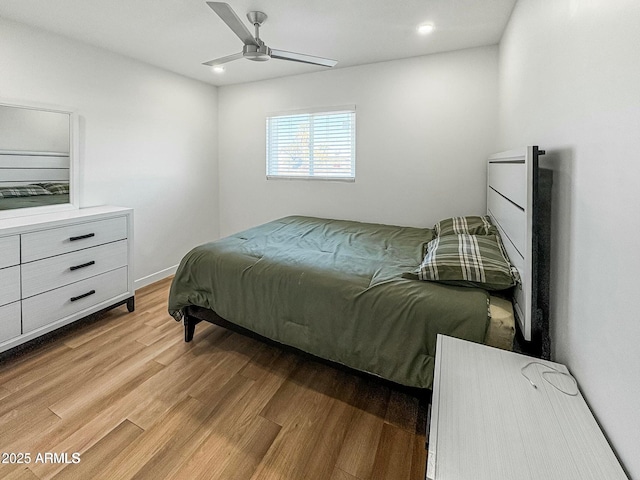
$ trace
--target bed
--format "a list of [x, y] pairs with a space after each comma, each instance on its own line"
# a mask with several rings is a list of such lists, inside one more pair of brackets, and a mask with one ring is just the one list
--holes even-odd
[[[436, 234], [432, 229], [395, 226], [299, 216], [288, 216], [195, 248], [184, 257], [172, 282], [169, 299], [169, 313], [185, 323], [185, 341], [191, 341], [197, 323], [203, 320], [224, 325], [231, 325], [324, 359], [410, 387], [432, 388], [436, 338], [439, 333], [509, 349], [513, 339], [514, 319], [509, 291], [506, 298], [489, 294], [487, 290], [416, 280], [416, 268], [424, 257], [426, 247]], [[510, 226], [499, 226], [505, 237], [510, 233]], [[527, 272], [522, 271], [522, 284], [528, 284]], [[501, 218], [490, 217], [498, 223]]]
[[64, 204], [70, 203], [70, 161], [68, 152], [21, 151], [0, 149], [0, 211]]
[[[8, 210], [52, 205], [65, 204], [70, 202], [68, 183], [66, 185], [66, 192], [62, 193], [55, 193], [45, 189], [46, 193], [39, 191], [34, 194], [21, 193], [17, 195], [11, 194], [7, 194], [8, 190], [14, 192], [18, 190], [17, 188], [5, 187], [0, 187], [0, 210]], [[34, 190], [31, 185], [26, 185], [19, 190], [25, 191], [30, 190]]]

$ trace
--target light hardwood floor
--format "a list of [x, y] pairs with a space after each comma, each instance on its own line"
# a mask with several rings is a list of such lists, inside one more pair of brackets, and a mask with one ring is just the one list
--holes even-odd
[[[182, 327], [167, 314], [166, 307], [170, 278], [136, 292], [136, 311], [130, 314], [121, 306], [92, 321], [83, 323], [28, 352], [0, 361], [0, 452], [31, 453], [30, 465], [0, 464], [0, 479], [225, 479], [308, 479], [315, 480], [424, 479], [426, 452], [424, 448], [424, 404], [416, 397], [374, 380], [363, 378], [210, 324], [199, 323], [193, 342], [184, 344]], [[37, 453], [59, 453], [80, 453], [80, 463], [35, 463]]]

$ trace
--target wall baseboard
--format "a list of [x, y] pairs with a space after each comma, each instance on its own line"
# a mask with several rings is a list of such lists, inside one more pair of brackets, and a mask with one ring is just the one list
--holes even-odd
[[177, 271], [178, 265], [175, 265], [170, 267], [146, 276], [141, 278], [134, 281], [134, 289], [137, 290], [141, 288], [163, 279], [173, 274]]

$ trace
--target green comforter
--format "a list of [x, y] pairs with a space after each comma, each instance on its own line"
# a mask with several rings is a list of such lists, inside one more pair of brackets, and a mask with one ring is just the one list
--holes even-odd
[[488, 323], [488, 293], [480, 289], [448, 286], [409, 278], [406, 274], [415, 270], [421, 261], [424, 245], [433, 238], [433, 230], [294, 216], [277, 220], [195, 248], [184, 257], [172, 283], [169, 300], [169, 312], [179, 320], [186, 305], [196, 305], [213, 310], [222, 318], [281, 343], [292, 346], [317, 356], [409, 386], [428, 388], [432, 385], [436, 337], [440, 333], [479, 342], [483, 341]]
[[50, 195], [41, 195], [18, 197], [0, 198], [0, 210], [8, 210], [22, 208], [44, 206], [69, 203], [69, 194], [54, 194]]

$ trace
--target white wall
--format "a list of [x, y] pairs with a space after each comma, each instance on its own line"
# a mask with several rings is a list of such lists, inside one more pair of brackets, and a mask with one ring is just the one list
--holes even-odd
[[[286, 215], [299, 214], [406, 225], [431, 226], [441, 218], [457, 214], [480, 214], [486, 210], [486, 156], [495, 149], [497, 116], [497, 48], [493, 46], [381, 63], [224, 87], [219, 88], [220, 231], [224, 235]], [[356, 183], [292, 180], [265, 180], [265, 118], [268, 113], [323, 106], [337, 106], [356, 104], [357, 142]]]
[[138, 286], [160, 278], [193, 246], [217, 237], [218, 213], [217, 184], [217, 88], [96, 48], [19, 24], [0, 20], [0, 97], [72, 107], [80, 114], [81, 189], [80, 206], [111, 204], [135, 208], [135, 278]]
[[519, 0], [500, 45], [500, 115], [501, 149], [508, 149], [527, 144], [538, 144], [548, 152], [543, 164], [554, 169], [552, 252], [552, 338], [556, 359], [567, 364], [576, 377], [586, 398], [632, 478], [640, 479], [640, 317], [636, 303], [640, 262], [637, 245], [640, 237], [640, 160], [640, 3], [636, 0]]

